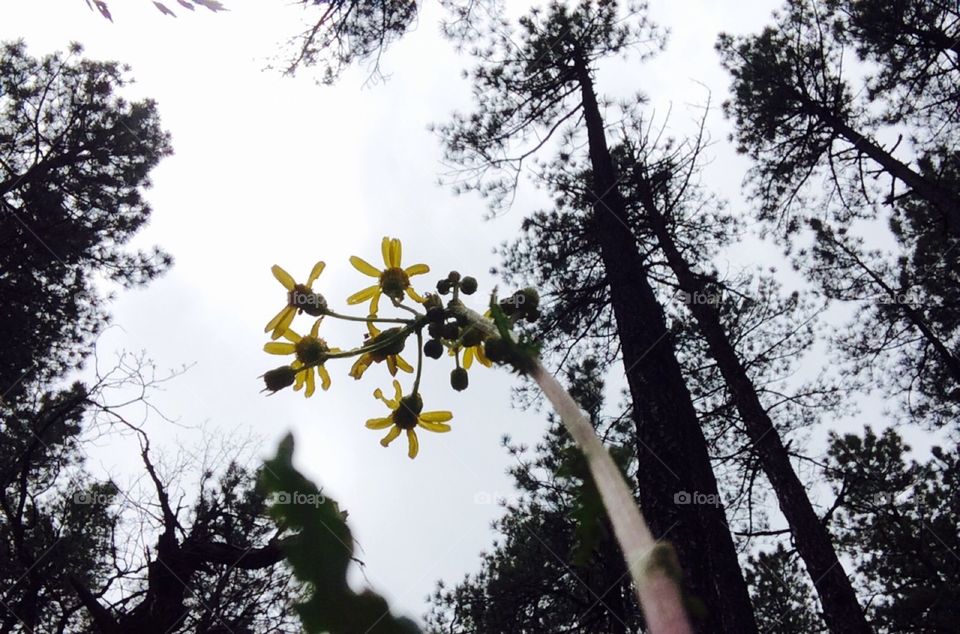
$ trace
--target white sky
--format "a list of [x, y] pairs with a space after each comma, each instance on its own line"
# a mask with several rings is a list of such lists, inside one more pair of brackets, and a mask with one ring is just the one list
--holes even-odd
[[[183, 423], [180, 427], [155, 418], [147, 424], [156, 447], [196, 446], [201, 424], [238, 438], [252, 433], [263, 439], [260, 455], [271, 455], [279, 438], [290, 430], [296, 435], [298, 465], [347, 508], [371, 585], [388, 597], [394, 610], [418, 618], [437, 579], [455, 582], [478, 565], [478, 553], [491, 544], [490, 522], [500, 514], [497, 506], [476, 503], [478, 495], [507, 496], [511, 490], [499, 439], [505, 432], [533, 444], [544, 429], [543, 415], [509, 408], [510, 375], [477, 367], [471, 374], [472, 388], [459, 395], [447, 387], [448, 365], [427, 362], [423, 387], [426, 409], [452, 409], [454, 432], [443, 436], [421, 433], [421, 456], [410, 462], [402, 438], [387, 451], [378, 445], [381, 433], [364, 429], [363, 422], [386, 411], [371, 395], [373, 388], [390, 386], [386, 369], [376, 365], [359, 384], [346, 376], [347, 364], [333, 367], [333, 388], [308, 400], [288, 391], [265, 399], [256, 376], [279, 363], [261, 351], [264, 324], [282, 305], [285, 294], [268, 270], [276, 262], [301, 280], [318, 258], [328, 264], [316, 287], [335, 305], [367, 282], [346, 260], [353, 253], [377, 262], [381, 235], [401, 237], [405, 263], [426, 262], [439, 274], [453, 268], [478, 277], [484, 292], [497, 282], [485, 273], [498, 262], [490, 249], [513, 235], [521, 219], [540, 199], [524, 193], [511, 213], [484, 223], [484, 205], [476, 196], [456, 198], [436, 184], [442, 150], [426, 124], [446, 120], [453, 108], [470, 108], [468, 85], [459, 75], [464, 63], [437, 33], [438, 8], [428, 2], [418, 29], [389, 50], [383, 65], [392, 75], [387, 83], [363, 88], [364, 71], [348, 72], [334, 88], [317, 86], [308, 74], [293, 80], [263, 69], [284, 40], [298, 31], [302, 12], [289, 1], [228, 0], [229, 13], [178, 10], [178, 19], [161, 16], [147, 0], [113, 0], [113, 25], [87, 9], [82, 0], [5, 0], [0, 8], [0, 39], [24, 38], [34, 56], [80, 41], [87, 57], [128, 62], [137, 81], [128, 95], [155, 98], [176, 152], [153, 173], [153, 219], [136, 244], [158, 244], [177, 259], [171, 272], [144, 289], [120, 293], [111, 309], [116, 327], [102, 338], [99, 351], [105, 365], [116, 350], [144, 350], [162, 368], [195, 365], [153, 398], [155, 406]], [[673, 106], [672, 125], [681, 129], [692, 122], [710, 87], [715, 105], [724, 99], [728, 80], [713, 49], [718, 31], [753, 32], [766, 23], [777, 1], [652, 0], [652, 17], [672, 30], [668, 51], [645, 65], [614, 64], [600, 75], [600, 91], [617, 96], [646, 92], [659, 114]], [[714, 111], [709, 126], [717, 143], [705, 182], [720, 194], [734, 200], [748, 163], [725, 142], [730, 124]], [[134, 445], [117, 440], [91, 455], [91, 465], [113, 474], [139, 471]], [[779, 250], [755, 241], [740, 257], [788, 268]], [[328, 341], [357, 342], [361, 329], [325, 326]]]

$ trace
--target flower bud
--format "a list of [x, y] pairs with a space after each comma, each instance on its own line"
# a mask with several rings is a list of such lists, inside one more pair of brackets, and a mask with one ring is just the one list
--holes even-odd
[[464, 294], [469, 295], [473, 294], [478, 288], [478, 282], [474, 277], [470, 276], [465, 276], [462, 280], [460, 284], [460, 289]]
[[424, 354], [433, 359], [438, 359], [442, 356], [444, 348], [440, 341], [434, 339], [430, 339], [424, 345]]
[[265, 385], [265, 390], [275, 392], [290, 386], [295, 382], [296, 375], [296, 371], [292, 368], [288, 366], [283, 366], [268, 371], [262, 375]]
[[427, 310], [426, 316], [431, 325], [442, 324], [445, 319], [445, 313], [443, 307], [432, 307]]
[[446, 295], [450, 293], [451, 289], [451, 282], [447, 279], [443, 279], [437, 282], [437, 290], [440, 295]]
[[449, 273], [447, 278], [451, 283], [455, 284], [461, 280], [461, 276], [459, 272], [454, 270]]
[[444, 324], [443, 333], [443, 338], [451, 340], [457, 339], [459, 336], [459, 326], [455, 323], [450, 323]]
[[441, 339], [444, 334], [444, 325], [441, 323], [430, 322], [427, 328], [428, 336], [432, 339]]
[[468, 386], [469, 380], [467, 371], [462, 368], [455, 368], [451, 373], [450, 378], [451, 386], [457, 391], [464, 391]]

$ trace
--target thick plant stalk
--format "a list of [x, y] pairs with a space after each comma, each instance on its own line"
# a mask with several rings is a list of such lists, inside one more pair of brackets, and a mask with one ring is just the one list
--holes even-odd
[[[682, 602], [679, 583], [682, 573], [675, 553], [671, 545], [654, 539], [621, 472], [600, 440], [589, 420], [569, 393], [555, 377], [545, 369], [537, 358], [525, 372], [535, 381], [549, 401], [585, 457], [632, 578], [649, 631], [653, 634], [692, 634], [692, 629]], [[448, 305], [448, 309], [459, 318], [468, 322], [486, 337], [497, 338], [500, 334], [492, 321], [467, 307], [455, 297]]]
[[692, 630], [683, 606], [677, 578], [681, 572], [671, 545], [656, 541], [645, 522], [631, 492], [620, 471], [596, 434], [591, 423], [564, 387], [538, 361], [530, 375], [550, 402], [585, 457], [611, 523], [636, 589], [649, 631], [653, 634], [689, 634]]

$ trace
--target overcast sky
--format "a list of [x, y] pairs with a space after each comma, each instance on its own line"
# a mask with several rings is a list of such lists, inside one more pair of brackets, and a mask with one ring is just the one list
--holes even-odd
[[[172, 271], [143, 289], [121, 292], [111, 308], [116, 326], [101, 339], [98, 352], [104, 366], [120, 350], [145, 351], [161, 370], [189, 364], [193, 367], [152, 396], [153, 404], [180, 425], [154, 417], [146, 424], [157, 448], [199, 447], [202, 426], [233, 438], [258, 437], [257, 454], [270, 455], [280, 437], [292, 429], [297, 440], [297, 464], [347, 508], [371, 585], [388, 597], [394, 610], [418, 618], [437, 579], [454, 582], [477, 566], [479, 552], [491, 544], [490, 523], [501, 511], [485, 499], [510, 495], [509, 459], [498, 443], [503, 433], [533, 443], [544, 429], [543, 414], [511, 410], [509, 374], [476, 367], [468, 391], [459, 395], [447, 388], [448, 365], [428, 363], [423, 384], [425, 408], [453, 410], [453, 432], [443, 436], [422, 433], [420, 457], [409, 461], [402, 440], [385, 450], [378, 443], [381, 433], [364, 429], [363, 422], [386, 411], [370, 394], [375, 387], [389, 387], [389, 375], [377, 365], [361, 383], [346, 377], [348, 363], [333, 367], [333, 389], [308, 399], [288, 391], [266, 399], [257, 376], [278, 363], [262, 351], [264, 325], [283, 304], [284, 292], [268, 270], [277, 263], [301, 280], [319, 258], [328, 264], [316, 287], [336, 306], [368, 281], [346, 262], [352, 253], [376, 263], [383, 234], [403, 239], [405, 263], [426, 262], [439, 274], [454, 268], [479, 278], [484, 292], [497, 282], [485, 272], [498, 261], [490, 249], [513, 235], [523, 216], [543, 201], [527, 190], [508, 214], [486, 223], [482, 200], [455, 196], [436, 184], [442, 151], [426, 125], [446, 120], [453, 108], [470, 108], [468, 85], [459, 75], [465, 63], [438, 34], [438, 8], [428, 1], [416, 31], [389, 50], [384, 62], [390, 81], [364, 88], [364, 71], [348, 72], [335, 87], [317, 86], [309, 74], [291, 80], [265, 68], [283, 41], [298, 31], [304, 13], [290, 1], [226, 0], [230, 13], [178, 10], [178, 19], [161, 16], [148, 0], [114, 0], [114, 24], [89, 11], [83, 0], [5, 0], [0, 9], [0, 39], [24, 38], [34, 56], [81, 42], [89, 58], [127, 62], [137, 82], [127, 95], [154, 98], [177, 153], [157, 167], [148, 197], [154, 208], [152, 221], [136, 244], [158, 244], [176, 258]], [[600, 91], [622, 97], [643, 90], [659, 114], [672, 108], [672, 124], [678, 131], [691, 124], [710, 89], [715, 105], [724, 99], [728, 81], [713, 49], [718, 31], [751, 32], [765, 24], [777, 1], [652, 0], [652, 17], [672, 31], [667, 52], [645, 65], [614, 63], [599, 76]], [[705, 181], [723, 196], [734, 199], [748, 164], [725, 143], [730, 124], [714, 112], [709, 125], [716, 142]], [[133, 446], [115, 438], [90, 454], [91, 467], [110, 474], [139, 473]], [[360, 340], [361, 329], [325, 326], [328, 340], [343, 347]], [[783, 264], [779, 249], [758, 245], [748, 257]], [[721, 267], [738, 265], [735, 253], [719, 263]]]

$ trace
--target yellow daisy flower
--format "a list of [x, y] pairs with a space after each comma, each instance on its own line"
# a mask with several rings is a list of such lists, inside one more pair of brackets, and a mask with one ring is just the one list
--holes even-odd
[[[354, 378], [359, 380], [372, 363], [378, 363], [386, 361], [391, 376], [396, 376], [398, 369], [408, 373], [413, 373], [413, 367], [399, 355], [399, 351], [395, 351], [391, 348], [364, 353], [355, 361], [350, 370], [349, 375]], [[364, 345], [371, 343], [383, 334], [373, 323], [367, 322], [369, 334]], [[399, 330], [399, 328], [385, 330], [388, 336], [393, 331]]]
[[323, 297], [312, 290], [312, 285], [325, 268], [325, 263], [321, 261], [314, 265], [305, 284], [297, 284], [292, 276], [279, 266], [275, 265], [271, 267], [272, 274], [284, 287], [288, 292], [287, 305], [266, 325], [264, 332], [272, 332], [271, 339], [278, 339], [289, 327], [298, 311], [303, 311], [314, 316], [321, 316], [326, 308], [326, 303]]
[[305, 397], [311, 397], [315, 391], [315, 384], [314, 371], [319, 375], [322, 389], [326, 390], [330, 388], [331, 380], [329, 374], [324, 365], [328, 354], [341, 352], [335, 348], [330, 348], [324, 340], [318, 336], [318, 331], [322, 318], [315, 321], [309, 335], [301, 336], [288, 328], [282, 335], [289, 342], [269, 342], [264, 345], [264, 351], [271, 354], [280, 355], [294, 354], [296, 358], [290, 365], [292, 369], [297, 370], [294, 386], [296, 391], [306, 386]]
[[350, 257], [351, 264], [359, 271], [364, 274], [378, 279], [378, 283], [355, 293], [346, 300], [349, 305], [357, 304], [370, 300], [370, 314], [376, 315], [381, 294], [384, 294], [393, 299], [401, 301], [405, 292], [412, 300], [422, 304], [424, 300], [410, 285], [410, 277], [426, 273], [431, 269], [425, 264], [416, 264], [406, 268], [401, 267], [402, 246], [400, 240], [395, 238], [383, 237], [381, 247], [382, 255], [385, 266], [383, 270], [378, 269], [359, 257], [355, 256]]
[[366, 422], [366, 428], [378, 430], [391, 428], [387, 435], [381, 439], [380, 444], [386, 447], [405, 430], [408, 442], [408, 456], [412, 459], [417, 456], [419, 446], [415, 428], [419, 427], [432, 432], [442, 433], [450, 431], [451, 427], [445, 423], [454, 417], [450, 411], [440, 411], [422, 412], [423, 403], [419, 394], [403, 396], [400, 383], [394, 379], [393, 383], [395, 394], [393, 399], [386, 399], [379, 388], [374, 392], [374, 396], [384, 402], [392, 411], [388, 417], [371, 419]]

